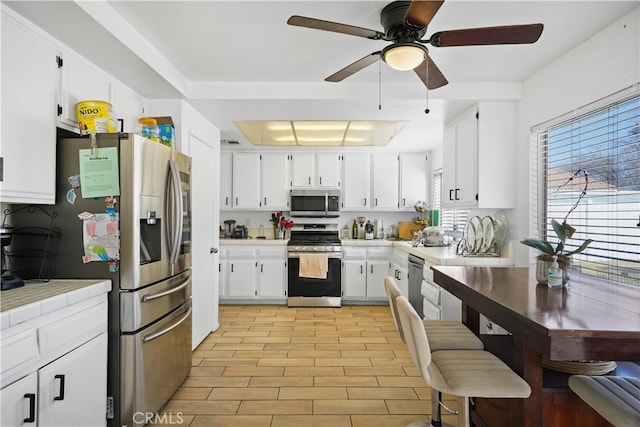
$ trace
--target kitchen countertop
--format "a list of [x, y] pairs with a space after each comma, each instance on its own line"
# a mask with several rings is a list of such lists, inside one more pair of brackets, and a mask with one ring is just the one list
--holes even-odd
[[84, 280], [73, 280], [57, 279], [46, 282], [34, 281], [25, 281], [25, 286], [18, 288], [3, 291], [0, 295], [0, 327], [4, 329], [45, 314], [96, 296], [107, 293], [111, 290], [111, 281], [98, 279]]
[[[514, 259], [508, 256], [500, 257], [465, 257], [457, 255], [454, 247], [413, 247], [409, 241], [373, 239], [372, 240], [358, 239], [341, 239], [342, 245], [347, 246], [377, 247], [384, 246], [396, 248], [419, 257], [429, 262], [440, 265], [453, 265], [462, 266], [466, 265], [483, 266], [514, 266]], [[289, 239], [250, 239], [221, 239], [219, 244], [224, 245], [287, 245]]]

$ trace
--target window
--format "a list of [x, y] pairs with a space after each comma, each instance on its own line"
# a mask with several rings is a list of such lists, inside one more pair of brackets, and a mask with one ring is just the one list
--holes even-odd
[[434, 175], [433, 202], [432, 210], [437, 210], [441, 212], [440, 219], [440, 225], [443, 229], [451, 231], [458, 231], [462, 232], [466, 223], [467, 223], [469, 211], [468, 210], [454, 209], [442, 209], [441, 197], [442, 193], [442, 170], [440, 169], [435, 171]]
[[534, 174], [532, 181], [532, 204], [536, 220], [536, 229], [531, 231], [543, 239], [549, 238], [553, 245], [555, 235], [550, 225], [551, 218], [561, 222], [565, 221], [576, 229], [573, 238], [567, 240], [568, 249], [575, 248], [585, 239], [594, 239], [593, 243], [583, 252], [572, 257], [572, 267], [581, 273], [623, 283], [639, 285], [640, 281], [640, 97], [637, 86], [548, 123], [534, 128], [535, 152], [531, 157], [536, 164], [531, 169]]

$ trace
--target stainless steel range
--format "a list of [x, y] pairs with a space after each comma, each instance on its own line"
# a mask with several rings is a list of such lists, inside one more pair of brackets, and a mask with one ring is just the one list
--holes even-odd
[[341, 281], [341, 262], [342, 250], [337, 225], [333, 224], [301, 224], [293, 227], [288, 245], [288, 306], [325, 307], [340, 307], [342, 290]]

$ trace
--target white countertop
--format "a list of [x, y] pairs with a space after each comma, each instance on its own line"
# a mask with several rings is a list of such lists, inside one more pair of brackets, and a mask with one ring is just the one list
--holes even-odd
[[[455, 253], [455, 247], [412, 247], [410, 241], [387, 240], [375, 239], [370, 240], [360, 239], [341, 239], [342, 245], [347, 246], [377, 247], [386, 246], [396, 248], [419, 257], [434, 264], [441, 265], [456, 265], [493, 266], [514, 266], [514, 259], [508, 256], [500, 257], [460, 256]], [[269, 239], [220, 239], [220, 245], [287, 245], [288, 239], [281, 240]]]
[[57, 279], [46, 282], [34, 281], [25, 281], [25, 286], [9, 290], [2, 291], [0, 295], [0, 329], [4, 329], [17, 324], [99, 295], [107, 293], [111, 290], [111, 281], [98, 279], [84, 280], [67, 280]]

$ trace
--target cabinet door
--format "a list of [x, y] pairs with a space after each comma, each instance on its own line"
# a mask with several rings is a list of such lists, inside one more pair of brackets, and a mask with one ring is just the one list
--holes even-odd
[[34, 426], [38, 425], [37, 396], [38, 388], [37, 373], [34, 372], [4, 388], [0, 391], [1, 399], [0, 425], [5, 426]]
[[476, 110], [474, 109], [464, 115], [457, 123], [456, 142], [456, 185], [454, 193], [454, 198], [459, 206], [465, 206], [467, 207], [476, 205], [477, 184], [478, 178], [477, 172], [478, 120], [476, 117]]
[[261, 183], [262, 207], [266, 209], [275, 210], [287, 210], [288, 206], [289, 172], [288, 167], [289, 163], [287, 154], [279, 153], [263, 153], [261, 156]]
[[367, 153], [349, 153], [343, 155], [343, 182], [342, 201], [344, 210], [369, 210], [371, 206], [371, 156]]
[[372, 157], [373, 168], [372, 166], [373, 186], [373, 201], [372, 210], [398, 210], [398, 184], [399, 180], [398, 171], [398, 154], [373, 154]]
[[[69, 129], [79, 132], [78, 124], [75, 106], [78, 102], [88, 100], [97, 100], [112, 103], [111, 97], [110, 82], [107, 77], [103, 75], [99, 69], [83, 59], [72, 54], [67, 54], [62, 58], [63, 62], [61, 69], [61, 91], [62, 113], [59, 119], [62, 124], [68, 125]], [[114, 121], [114, 116], [110, 118]]]
[[236, 259], [228, 261], [228, 266], [229, 288], [228, 293], [230, 297], [245, 297], [255, 298], [257, 286], [257, 270], [256, 265], [257, 263], [255, 259]]
[[291, 187], [302, 188], [310, 188], [314, 185], [313, 177], [315, 176], [314, 163], [314, 157], [313, 153], [297, 153], [291, 155]]
[[443, 157], [442, 180], [442, 193], [441, 197], [443, 207], [454, 208], [456, 207], [456, 202], [454, 198], [454, 194], [456, 186], [456, 138], [457, 128], [455, 124], [453, 124], [445, 128], [443, 136]]
[[233, 207], [241, 209], [255, 209], [260, 207], [260, 153], [233, 153], [233, 160], [232, 178], [233, 186]]
[[52, 362], [39, 370], [39, 425], [54, 426], [106, 426], [105, 404], [107, 393], [106, 389], [107, 373], [107, 332], [101, 335]]
[[389, 275], [390, 266], [388, 260], [367, 260], [367, 298], [386, 299], [387, 297], [384, 285], [384, 277]]
[[285, 261], [280, 259], [266, 259], [259, 262], [259, 277], [258, 296], [263, 297], [284, 297], [285, 271]]
[[[113, 111], [114, 117], [122, 120], [123, 125], [122, 132], [135, 132], [138, 123], [138, 119], [143, 116], [144, 106], [144, 99], [124, 86], [114, 84], [112, 87]], [[119, 123], [116, 122], [117, 130], [121, 131]]]
[[232, 175], [232, 152], [221, 152], [220, 157], [220, 209], [231, 209], [233, 205], [232, 204], [233, 197], [232, 188], [232, 184], [233, 180]]
[[2, 47], [1, 52], [2, 69], [1, 76], [2, 103], [0, 156], [2, 160], [2, 176], [0, 180], [0, 202], [17, 203], [53, 204], [55, 200], [56, 117], [54, 112], [58, 103], [57, 92], [59, 75], [56, 63], [57, 49], [43, 38], [9, 16], [3, 7], [2, 15], [1, 32]]
[[316, 161], [315, 186], [322, 188], [336, 188], [340, 187], [341, 179], [341, 164], [340, 155], [336, 153], [316, 153]]
[[343, 298], [363, 299], [362, 300], [366, 298], [366, 260], [343, 260], [342, 276], [343, 290]]
[[430, 204], [429, 187], [430, 165], [426, 154], [400, 154], [400, 193], [399, 204], [401, 210], [414, 211], [414, 206], [417, 201], [424, 201]]

